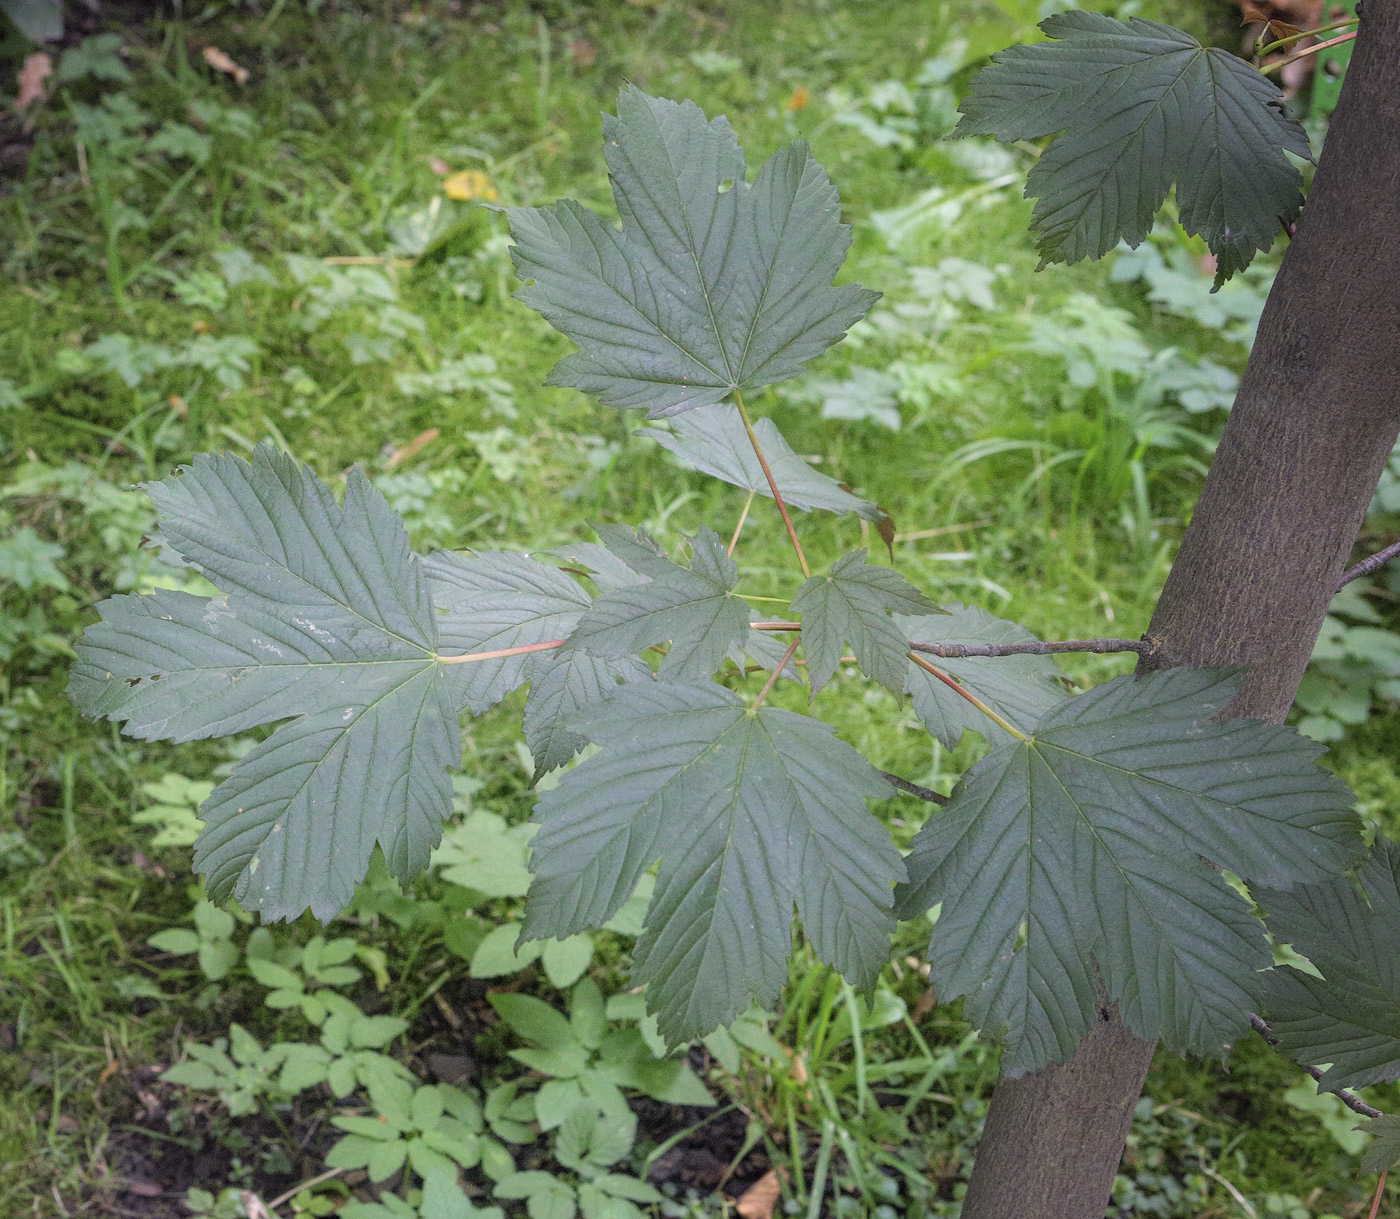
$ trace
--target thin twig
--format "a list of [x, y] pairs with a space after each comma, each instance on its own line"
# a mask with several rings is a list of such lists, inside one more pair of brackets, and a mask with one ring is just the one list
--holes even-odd
[[1324, 41], [1276, 61], [1259, 69], [1262, 75], [1270, 75], [1293, 63], [1318, 53], [1331, 47], [1355, 40], [1358, 32], [1353, 31], [1338, 37]]
[[930, 663], [917, 653], [912, 651], [907, 654], [909, 658], [982, 712], [1016, 739], [1025, 740], [1026, 735], [960, 684], [956, 679]]
[[1223, 1186], [1249, 1219], [1258, 1219], [1257, 1211], [1240, 1190], [1217, 1171], [1202, 1161], [1199, 1166], [1205, 1174]]
[[991, 519], [976, 521], [917, 530], [905, 533], [896, 533], [893, 538], [894, 543], [909, 542], [984, 528], [996, 523]]
[[910, 642], [911, 650], [951, 659], [974, 657], [1000, 657], [1014, 655], [1049, 655], [1074, 652], [1097, 653], [1134, 653], [1140, 655], [1152, 654], [1156, 645], [1148, 640], [1133, 640], [1113, 638], [1045, 642], [1041, 641], [1025, 641], [1001, 644], [971, 644]]
[[895, 787], [928, 802], [940, 805], [946, 805], [950, 798], [930, 789], [921, 786], [890, 772], [881, 770], [881, 775]]
[[796, 622], [778, 621], [762, 622], [751, 624], [751, 630], [780, 632], [795, 631], [801, 631], [801, 624]]
[[[1383, 1112], [1369, 1105], [1348, 1089], [1339, 1089], [1334, 1093], [1344, 1104], [1358, 1114], [1372, 1119], [1384, 1116]], [[1279, 1041], [1265, 1021], [1255, 1013], [1250, 1013], [1250, 1025], [1273, 1048], [1278, 1048]], [[1316, 1081], [1320, 1081], [1325, 1073], [1318, 1067], [1299, 1063], [1300, 1067]]]
[[789, 645], [782, 658], [772, 672], [750, 708], [750, 713], [758, 710], [790, 661], [801, 641], [799, 637]]
[[401, 258], [389, 256], [378, 256], [362, 255], [360, 256], [329, 256], [322, 259], [325, 264], [333, 266], [372, 266], [385, 265], [397, 268], [406, 268], [415, 265], [416, 260], [411, 258]]
[[1378, 1214], [1388, 1177], [1389, 1169], [1380, 1171], [1368, 1219], [1377, 1219]]
[[293, 1187], [266, 1204], [268, 1210], [275, 1210], [292, 1199], [301, 1191], [312, 1188], [316, 1185], [339, 1176], [347, 1170], [343, 1168], [333, 1168], [322, 1173]]
[[727, 548], [727, 554], [732, 557], [742, 531], [757, 493], [756, 491], [750, 491], [740, 515]]
[[[1349, 16], [1330, 24], [1307, 30], [1302, 30], [1279, 39], [1255, 50], [1254, 56], [1259, 59], [1292, 44], [1308, 38], [1353, 24], [1359, 20], [1356, 16]], [[1270, 23], [1266, 23], [1266, 30], [1270, 28]]]
[[1384, 566], [1392, 559], [1400, 554], [1400, 540], [1345, 570], [1338, 583], [1338, 589], [1357, 579], [1370, 574]]
[[463, 664], [504, 658], [547, 650], [560, 648], [567, 642], [566, 638], [497, 650], [471, 653], [453, 656], [437, 656], [439, 663], [446, 664]]
[[752, 447], [761, 467], [782, 516], [804, 577], [811, 578], [811, 572], [786, 506], [768, 462], [762, 450], [740, 393], [736, 387], [733, 391], [733, 396], [739, 411]]

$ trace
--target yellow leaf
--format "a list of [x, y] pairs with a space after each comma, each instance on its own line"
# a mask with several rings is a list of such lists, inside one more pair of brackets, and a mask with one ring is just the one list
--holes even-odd
[[478, 200], [488, 202], [496, 200], [499, 196], [497, 189], [487, 174], [479, 170], [467, 170], [455, 173], [446, 178], [443, 184], [444, 193], [451, 199], [458, 201]]

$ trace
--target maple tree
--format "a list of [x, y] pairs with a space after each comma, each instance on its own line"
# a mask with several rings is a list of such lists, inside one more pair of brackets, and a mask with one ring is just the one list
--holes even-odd
[[[524, 936], [561, 939], [610, 920], [654, 866], [657, 880], [633, 969], [666, 1038], [682, 1042], [776, 999], [786, 978], [794, 908], [817, 955], [866, 988], [887, 961], [895, 920], [934, 911], [930, 982], [1004, 1047], [1003, 1074], [1014, 1086], [1091, 1052], [1109, 1025], [1135, 1044], [1217, 1055], [1265, 1013], [1281, 1046], [1308, 1064], [1335, 1063], [1323, 1086], [1361, 1085], [1400, 1073], [1400, 999], [1382, 948], [1398, 915], [1395, 848], [1381, 843], [1369, 860], [1348, 790], [1316, 765], [1321, 749], [1280, 724], [1278, 706], [1251, 708], [1260, 670], [1253, 655], [1205, 655], [1172, 633], [1169, 594], [1147, 640], [1040, 641], [979, 609], [939, 604], [857, 548], [814, 575], [791, 511], [829, 511], [888, 526], [882, 511], [802, 460], [768, 419], [751, 419], [743, 392], [794, 376], [866, 313], [877, 294], [833, 281], [850, 241], [835, 189], [802, 140], [777, 151], [749, 184], [744, 155], [727, 120], [626, 87], [603, 127], [620, 228], [575, 202], [507, 209], [523, 299], [578, 345], [549, 379], [667, 424], [647, 431], [694, 468], [751, 492], [733, 532], [702, 525], [681, 562], [647, 534], [613, 523], [559, 554], [411, 552], [404, 525], [358, 469], [347, 476], [343, 505], [313, 472], [266, 444], [248, 459], [208, 454], [147, 489], [159, 513], [160, 540], [220, 588], [214, 599], [173, 592], [111, 598], [79, 647], [69, 691], [81, 707], [144, 739], [196, 740], [278, 723], [203, 804], [195, 862], [215, 900], [233, 898], [266, 918], [331, 917], [347, 904], [377, 850], [400, 880], [422, 870], [451, 810], [449, 771], [460, 762], [459, 717], [481, 714], [527, 683], [523, 730], [539, 774], [568, 767], [537, 803]], [[1256, 69], [1157, 23], [1066, 12], [1043, 23], [1051, 42], [1006, 52], [975, 81], [959, 131], [1021, 140], [1059, 133], [1029, 178], [1044, 258], [1070, 261], [1142, 239], [1174, 179], [1183, 224], [1205, 236], [1226, 279], [1299, 213], [1306, 140]], [[861, 673], [911, 701], [929, 732], [949, 746], [972, 730], [993, 746], [947, 800], [879, 771], [817, 718], [767, 705], [777, 681], [806, 681], [814, 699], [844, 663], [847, 643]], [[803, 583], [787, 598], [741, 594], [736, 553], [755, 496], [775, 500]], [[1070, 1202], [1034, 1164], [1025, 1183], [973, 1185], [964, 1214], [1093, 1214], [1103, 1163], [1047, 1168], [1078, 1178]], [[1143, 672], [1070, 697], [1051, 654], [1071, 650], [1138, 652]], [[904, 859], [868, 805], [902, 788], [938, 804]], [[1270, 930], [1314, 956], [1326, 984], [1271, 970]], [[1334, 586], [1356, 526], [1317, 563]], [[985, 1144], [999, 1161], [997, 1102]], [[1172, 582], [1190, 569], [1194, 531]]]

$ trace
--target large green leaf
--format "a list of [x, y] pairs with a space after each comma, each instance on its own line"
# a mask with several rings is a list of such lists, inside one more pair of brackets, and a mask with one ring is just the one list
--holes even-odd
[[1365, 1086], [1400, 1079], [1400, 935], [1400, 846], [1381, 837], [1355, 881], [1345, 876], [1290, 889], [1258, 889], [1254, 894], [1265, 911], [1270, 931], [1309, 959], [1322, 978], [1285, 965], [1268, 973], [1262, 1010], [1283, 1048], [1300, 1061], [1312, 1065], [1331, 1064], [1318, 1085], [1323, 1090]]
[[[951, 676], [1014, 726], [1031, 727], [1041, 716], [1066, 697], [1053, 657], [1028, 655], [952, 659], [929, 655], [926, 659]], [[951, 749], [966, 730], [976, 731], [994, 746], [1010, 741], [1010, 736], [991, 719], [918, 664], [908, 660], [905, 691], [911, 695], [915, 712], [930, 733]], [[896, 615], [896, 621], [907, 640], [957, 644], [1011, 643], [1035, 639], [1023, 626], [998, 618], [979, 607], [967, 607], [955, 602], [947, 606], [948, 616], [934, 618]]]
[[567, 726], [569, 719], [583, 707], [605, 700], [620, 683], [649, 680], [652, 676], [651, 668], [636, 656], [596, 657], [581, 648], [570, 648], [537, 662], [524, 713], [523, 728], [539, 776], [562, 765], [587, 744], [587, 738]]
[[[698, 471], [770, 498], [772, 492], [736, 406], [722, 403], [690, 410], [670, 421], [670, 431], [653, 428], [639, 429], [636, 434], [651, 437]], [[759, 418], [754, 424], [755, 433], [786, 505], [805, 510], [822, 509], [840, 514], [853, 513], [875, 524], [889, 519], [880, 506], [858, 497], [834, 479], [819, 472], [793, 450], [771, 419]]]
[[565, 936], [606, 922], [630, 896], [646, 868], [661, 859], [656, 888], [635, 953], [635, 980], [648, 984], [648, 1004], [659, 1016], [662, 1033], [673, 1043], [704, 1034], [738, 1016], [751, 1002], [772, 1000], [786, 979], [794, 902], [818, 954], [863, 986], [871, 986], [888, 953], [893, 885], [905, 872], [883, 826], [866, 810], [865, 799], [892, 794], [886, 780], [821, 722], [766, 706], [751, 714], [734, 694], [714, 685], [631, 684], [574, 723], [603, 749], [568, 773], [537, 805], [532, 865], [536, 874], [527, 903], [526, 936]]
[[595, 655], [621, 657], [668, 640], [672, 643], [659, 672], [672, 680], [707, 681], [733, 645], [748, 640], [750, 617], [747, 602], [732, 593], [737, 581], [737, 567], [714, 532], [704, 526], [693, 541], [691, 566], [687, 568], [669, 561], [628, 530], [599, 530], [609, 550], [640, 575], [649, 577], [643, 582], [609, 589], [595, 600], [570, 638], [570, 647], [580, 647]]
[[800, 139], [774, 153], [751, 186], [745, 180], [745, 159], [727, 119], [708, 120], [695, 104], [656, 99], [629, 85], [619, 94], [616, 117], [604, 116], [604, 150], [622, 223], [621, 230], [572, 200], [544, 208], [508, 208], [518, 274], [528, 283], [517, 295], [581, 348], [555, 367], [549, 382], [583, 390], [614, 406], [645, 408], [653, 419], [722, 400], [729, 394], [787, 379], [836, 341], [866, 312], [878, 295], [851, 285], [830, 286], [850, 241], [834, 186]]
[[[591, 603], [586, 591], [563, 571], [522, 554], [507, 552], [460, 553], [438, 550], [424, 562], [434, 603], [443, 612], [438, 620], [439, 650], [446, 655], [505, 650], [567, 638]], [[460, 677], [465, 704], [478, 715], [526, 681], [548, 657], [529, 653], [463, 665]]]
[[1348, 867], [1361, 847], [1349, 790], [1314, 764], [1321, 749], [1291, 729], [1242, 720], [1215, 721], [1234, 695], [1237, 674], [1178, 668], [1144, 678], [1120, 677], [1048, 711], [1029, 739], [1000, 747], [966, 774], [948, 807], [932, 816], [915, 840], [900, 911], [909, 917], [942, 903], [930, 946], [931, 981], [941, 999], [969, 996], [971, 1019], [1006, 1042], [1005, 1070], [1014, 1076], [1068, 1057], [1095, 1018], [1095, 970], [1130, 1030], [1180, 1051], [1215, 1053], [1244, 1027], [1271, 952], [1250, 907], [1210, 864], [1225, 868], [1252, 882], [1282, 886], [1321, 879]]
[[448, 770], [460, 766], [461, 746], [449, 671], [432, 665], [372, 702], [349, 701], [304, 715], [279, 729], [240, 760], [199, 811], [206, 824], [195, 849], [195, 868], [206, 875], [209, 894], [218, 901], [232, 896], [267, 919], [293, 919], [309, 907], [320, 920], [328, 920], [348, 904], [378, 844], [393, 875], [406, 881], [424, 868], [450, 814], [452, 790]]
[[469, 706], [479, 711], [530, 677], [534, 655], [463, 664], [442, 663], [468, 650], [491, 650], [565, 637], [588, 606], [588, 595], [564, 573], [520, 555], [437, 556], [427, 567], [411, 553], [402, 522], [357, 468], [348, 475], [343, 508], [314, 473], [265, 445], [249, 461], [226, 455], [202, 456], [170, 480], [148, 485], [164, 540], [223, 589], [210, 601], [175, 592], [110, 599], [81, 642], [68, 689], [87, 713], [126, 721], [125, 732], [146, 739], [192, 740], [290, 719], [244, 757], [200, 809], [205, 824], [194, 857], [216, 899], [233, 896], [268, 918], [293, 918], [309, 907], [324, 920], [346, 905], [377, 844], [395, 875], [406, 880], [425, 865], [452, 805], [447, 770], [460, 762], [458, 712]]
[[62, 0], [0, 0], [0, 12], [10, 19], [24, 36], [35, 42], [51, 41], [61, 38], [63, 30]]
[[801, 615], [804, 647], [814, 693], [829, 681], [840, 662], [844, 642], [849, 639], [862, 671], [900, 695], [905, 691], [907, 638], [890, 615], [894, 610], [913, 615], [942, 613], [939, 608], [892, 569], [867, 563], [865, 547], [839, 558], [826, 576], [813, 576], [804, 583], [790, 604], [793, 611]]
[[1075, 11], [1052, 15], [1039, 26], [1052, 41], [1002, 50], [974, 80], [955, 135], [993, 135], [1002, 140], [1036, 139], [1061, 132], [1030, 173], [1025, 193], [1037, 198], [1033, 222], [1044, 262], [1070, 262], [1104, 255], [1123, 239], [1134, 247], [1145, 238], [1173, 182], [1180, 221], [1190, 234], [1202, 233], [1218, 261], [1217, 285], [1250, 262], [1302, 208], [1301, 174], [1284, 153], [1310, 158], [1309, 142], [1301, 127], [1282, 111], [1278, 86], [1241, 59], [1219, 48], [1208, 48], [1180, 29], [1139, 18], [1124, 22], [1096, 13]]

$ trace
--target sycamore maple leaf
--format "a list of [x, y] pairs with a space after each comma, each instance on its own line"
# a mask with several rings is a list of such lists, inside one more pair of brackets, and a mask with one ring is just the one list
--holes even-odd
[[581, 348], [557, 364], [548, 381], [595, 395], [611, 406], [645, 408], [653, 419], [721, 401], [732, 393], [783, 381], [842, 337], [879, 295], [852, 285], [831, 286], [850, 241], [850, 228], [841, 223], [837, 191], [801, 139], [776, 151], [749, 185], [744, 155], [726, 118], [709, 121], [694, 103], [657, 99], [629, 85], [619, 94], [616, 117], [604, 116], [604, 150], [621, 219], [620, 231], [574, 200], [540, 208], [505, 208], [516, 243], [511, 254], [526, 286], [516, 294]]
[[1122, 239], [1136, 247], [1145, 237], [1174, 182], [1180, 222], [1190, 234], [1201, 233], [1218, 261], [1216, 287], [1250, 263], [1256, 251], [1269, 249], [1276, 233], [1296, 218], [1303, 204], [1301, 173], [1285, 154], [1310, 159], [1307, 134], [1282, 110], [1278, 88], [1246, 62], [1219, 48], [1208, 48], [1180, 29], [1139, 18], [1120, 21], [1098, 13], [1075, 11], [1050, 16], [1039, 25], [1051, 41], [1003, 50], [974, 80], [954, 136], [992, 135], [1005, 142], [1059, 134], [1030, 172], [1025, 193], [1036, 200], [1033, 223], [1044, 263], [1102, 257]]

